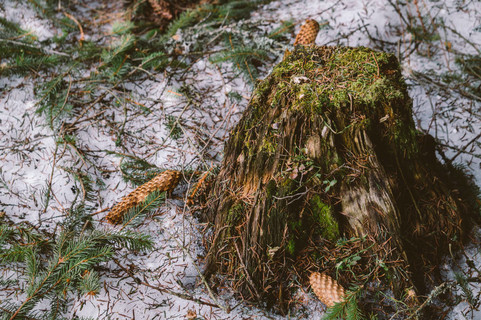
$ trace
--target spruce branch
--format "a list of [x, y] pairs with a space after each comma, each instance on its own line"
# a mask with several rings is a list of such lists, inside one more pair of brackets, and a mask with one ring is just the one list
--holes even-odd
[[344, 299], [340, 302], [335, 303], [333, 306], [329, 307], [327, 312], [323, 320], [362, 320], [366, 319], [362, 312], [358, 306], [357, 302], [357, 298], [362, 287], [358, 287], [346, 292]]
[[[149, 236], [131, 231], [114, 231], [110, 232], [98, 230], [91, 230], [83, 228], [70, 231], [62, 231], [53, 243], [46, 247], [51, 254], [45, 255], [45, 250], [40, 249], [46, 246], [40, 241], [30, 242], [26, 246], [21, 243], [11, 248], [10, 252], [0, 254], [0, 263], [14, 259], [20, 262], [24, 261], [27, 280], [26, 299], [14, 308], [12, 304], [0, 306], [9, 311], [9, 315], [6, 319], [34, 318], [37, 316], [32, 311], [38, 303], [44, 299], [48, 299], [53, 303], [57, 300], [59, 309], [52, 310], [50, 314], [56, 314], [69, 302], [63, 298], [67, 292], [74, 291], [84, 294], [92, 295], [99, 291], [99, 277], [94, 268], [110, 259], [117, 249], [124, 248], [137, 251], [146, 251], [151, 249], [152, 243]], [[23, 241], [39, 239], [39, 235], [30, 235], [22, 229], [2, 226], [0, 228], [0, 246], [5, 247], [6, 243], [18, 243], [18, 237], [22, 237]], [[22, 257], [12, 258], [12, 251], [15, 251], [17, 256], [21, 255]], [[49, 257], [47, 261], [43, 262], [46, 257]], [[17, 250], [23, 246], [24, 250]]]
[[0, 42], [9, 43], [7, 44], [23, 47], [28, 48], [35, 51], [39, 50], [45, 54], [50, 55], [56, 55], [70, 58], [71, 56], [72, 55], [66, 53], [46, 48], [40, 48], [36, 45], [33, 45], [25, 42], [7, 39], [0, 38]]
[[123, 219], [123, 225], [122, 229], [129, 225], [136, 226], [144, 219], [148, 213], [160, 207], [165, 200], [165, 191], [154, 191], [146, 197], [144, 201], [140, 204], [130, 209], [124, 214]]

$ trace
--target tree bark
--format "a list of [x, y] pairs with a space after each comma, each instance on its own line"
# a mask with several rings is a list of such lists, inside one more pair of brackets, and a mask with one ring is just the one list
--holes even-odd
[[427, 283], [425, 276], [449, 249], [459, 246], [468, 229], [475, 204], [460, 192], [470, 189], [468, 180], [459, 172], [439, 163], [435, 156], [433, 138], [419, 134], [412, 119], [412, 102], [408, 95], [398, 62], [393, 55], [364, 48], [324, 47], [299, 47], [276, 66], [268, 77], [259, 83], [241, 120], [231, 133], [225, 148], [225, 156], [220, 171], [213, 181], [204, 215], [213, 227], [213, 234], [206, 259], [206, 276], [227, 275], [236, 290], [245, 298], [265, 301], [286, 307], [290, 288], [296, 280], [305, 283], [309, 272], [324, 269], [346, 286], [351, 284], [364, 285], [378, 281], [398, 294], [414, 286], [418, 293], [424, 293]]

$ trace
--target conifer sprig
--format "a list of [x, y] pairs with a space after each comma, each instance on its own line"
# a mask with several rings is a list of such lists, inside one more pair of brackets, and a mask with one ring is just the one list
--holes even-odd
[[254, 84], [254, 83], [258, 76], [257, 69], [255, 65], [255, 61], [261, 61], [268, 58], [268, 53], [264, 50], [251, 47], [235, 47], [231, 39], [232, 39], [231, 35], [228, 35], [231, 45], [231, 50], [226, 50], [216, 55], [211, 57], [210, 61], [213, 63], [222, 63], [229, 62], [235, 65], [237, 69], [241, 72], [243, 76], [249, 83]]
[[354, 288], [351, 290], [346, 292], [344, 299], [340, 302], [335, 303], [334, 305], [329, 308], [323, 320], [364, 320], [366, 319], [358, 305], [357, 301], [359, 292], [359, 288]]
[[41, 85], [37, 89], [37, 95], [40, 97], [37, 103], [37, 108], [36, 113], [44, 115], [49, 125], [52, 130], [58, 131], [62, 118], [72, 113], [73, 106], [69, 102], [69, 96], [71, 92], [71, 86], [65, 79], [68, 71], [55, 77], [51, 80]]
[[[19, 267], [23, 267], [25, 276], [21, 280], [26, 288], [24, 302], [16, 303], [7, 300], [0, 304], [0, 309], [7, 313], [1, 319], [56, 319], [58, 314], [68, 303], [69, 292], [82, 294], [94, 295], [100, 291], [99, 275], [95, 269], [110, 259], [117, 250], [124, 248], [135, 251], [147, 251], [153, 246], [149, 236], [128, 230], [118, 231], [111, 231], [95, 230], [88, 228], [64, 230], [54, 239], [46, 240], [46, 234], [42, 235], [27, 229], [18, 227], [12, 227], [2, 224], [0, 228], [0, 247], [3, 251], [0, 255], [0, 265], [5, 266], [12, 262], [17, 262]], [[44, 300], [55, 302], [56, 307], [46, 314], [41, 314], [32, 311]]]
[[138, 225], [144, 220], [147, 215], [153, 211], [161, 206], [165, 199], [165, 191], [154, 191], [147, 196], [143, 202], [138, 205], [133, 207], [127, 211], [124, 215], [121, 223], [125, 226], [129, 225], [134, 226]]
[[153, 178], [161, 172], [155, 165], [149, 163], [143, 159], [135, 158], [131, 159], [123, 158], [120, 164], [120, 172], [121, 170], [123, 180], [128, 183], [132, 183], [136, 187], [141, 185], [145, 183]]

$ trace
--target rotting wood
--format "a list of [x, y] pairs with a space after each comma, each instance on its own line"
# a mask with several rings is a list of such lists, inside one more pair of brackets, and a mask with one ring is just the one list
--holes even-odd
[[[213, 234], [206, 259], [206, 276], [227, 275], [235, 288], [245, 298], [262, 299], [285, 310], [289, 300], [289, 289], [296, 280], [293, 275], [300, 274], [307, 282], [308, 272], [321, 270], [329, 274], [343, 274], [341, 285], [364, 284], [379, 280], [378, 288], [391, 289], [399, 296], [414, 287], [418, 294], [423, 294], [427, 285], [435, 284], [439, 279], [433, 270], [450, 248], [459, 248], [472, 223], [476, 204], [469, 192], [471, 182], [456, 168], [438, 162], [429, 138], [416, 130], [412, 117], [412, 101], [408, 95], [398, 62], [393, 55], [364, 48], [330, 47], [298, 47], [276, 66], [268, 77], [259, 83], [241, 120], [231, 133], [219, 173], [213, 180], [203, 217], [213, 225]], [[339, 270], [338, 257], [350, 258], [359, 255], [358, 261]], [[358, 239], [346, 243], [345, 238]], [[347, 251], [351, 256], [342, 256]]]

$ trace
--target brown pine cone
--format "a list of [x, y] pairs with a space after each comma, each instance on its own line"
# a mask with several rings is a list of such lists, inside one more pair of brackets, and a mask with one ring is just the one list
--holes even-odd
[[164, 0], [148, 0], [148, 1], [152, 8], [156, 16], [165, 19], [169, 21], [173, 19], [173, 15], [170, 9], [170, 5]]
[[322, 303], [323, 303], [328, 307], [332, 307], [336, 303], [342, 301], [345, 295], [344, 288], [341, 286], [333, 279], [330, 276], [316, 272], [313, 272], [309, 278], [311, 287], [313, 291]]
[[315, 43], [315, 40], [319, 31], [320, 27], [317, 21], [309, 19], [307, 19], [304, 25], [302, 25], [299, 32], [296, 37], [294, 44], [294, 46], [299, 45], [311, 45]]
[[125, 197], [117, 204], [113, 207], [106, 217], [107, 221], [112, 224], [118, 224], [122, 223], [123, 215], [130, 209], [143, 202], [148, 195], [156, 190], [161, 192], [164, 191], [170, 191], [174, 189], [180, 181], [181, 175], [180, 171], [166, 170], [155, 177], [151, 180], [138, 187]]

